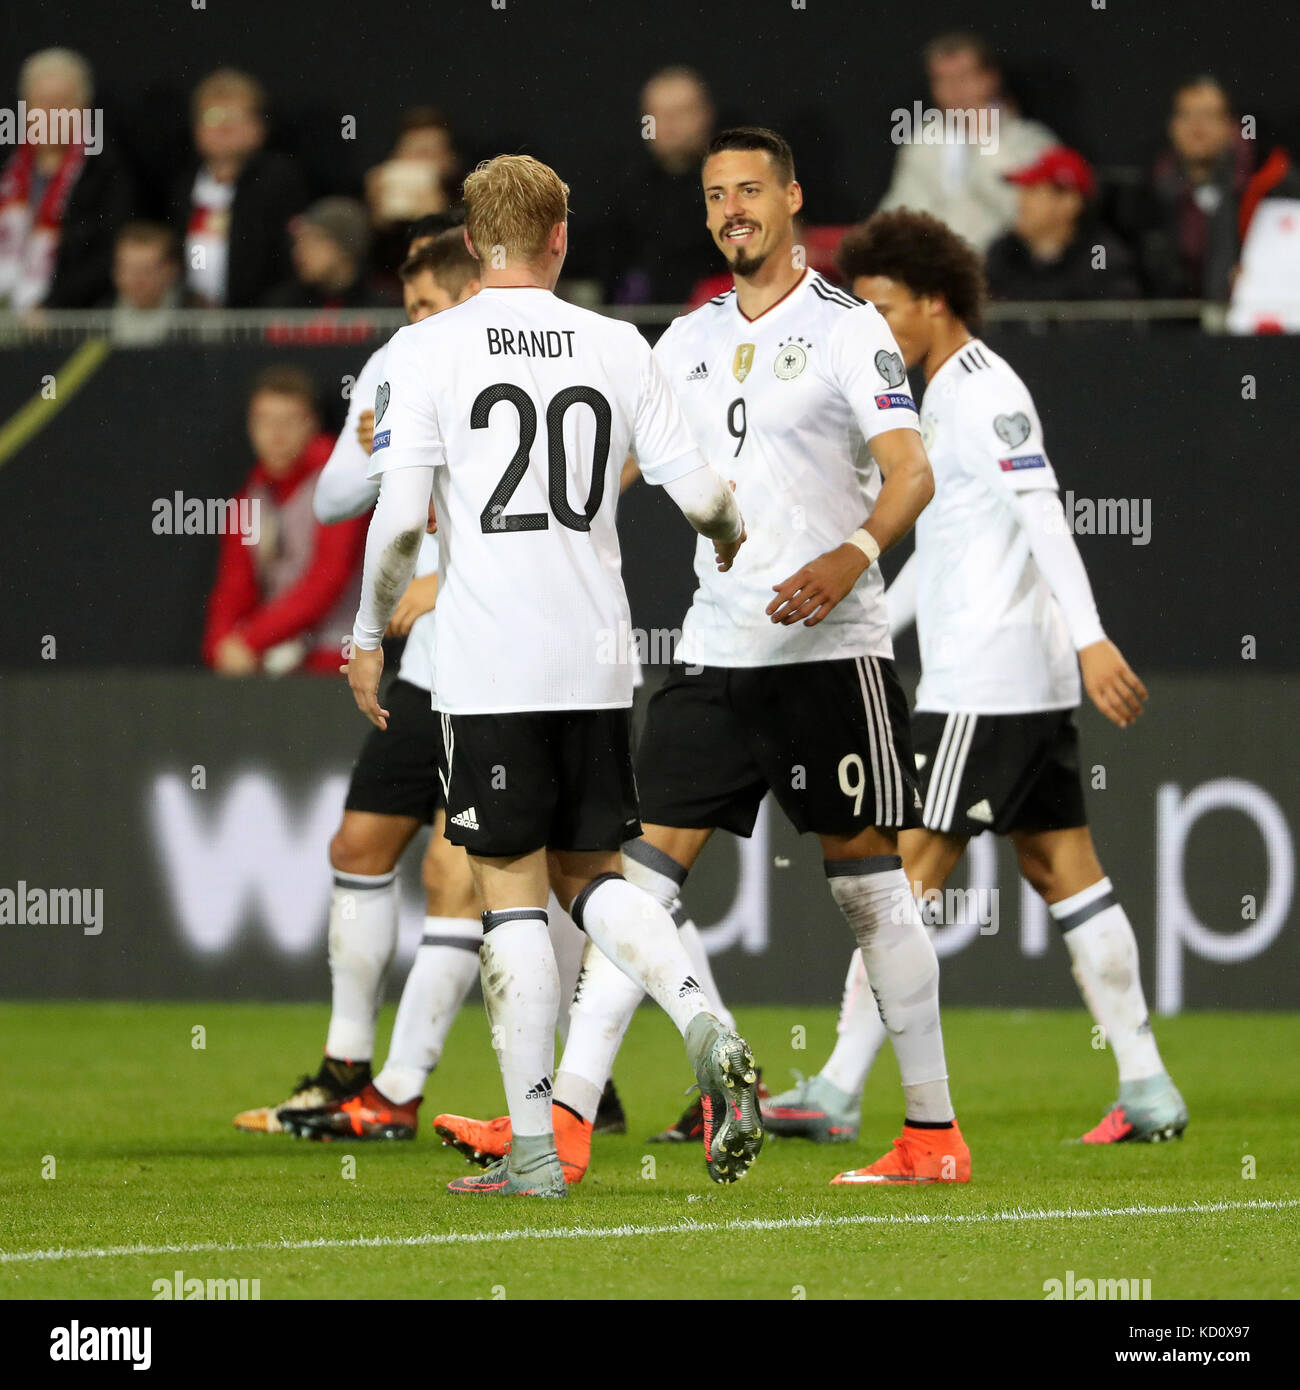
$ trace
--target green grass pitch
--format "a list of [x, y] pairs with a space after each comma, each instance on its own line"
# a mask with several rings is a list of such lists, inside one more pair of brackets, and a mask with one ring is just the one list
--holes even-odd
[[[615, 1071], [631, 1124], [627, 1137], [597, 1139], [589, 1177], [566, 1203], [450, 1197], [443, 1186], [467, 1167], [428, 1127], [440, 1109], [488, 1116], [501, 1110], [501, 1090], [481, 1008], [467, 1007], [427, 1088], [421, 1135], [413, 1144], [318, 1144], [233, 1131], [236, 1110], [277, 1100], [318, 1055], [327, 1015], [322, 1006], [35, 1004], [0, 1006], [0, 1035], [10, 1079], [0, 1140], [0, 1290], [5, 1298], [153, 1298], [155, 1279], [258, 1279], [260, 1298], [682, 1298], [871, 1298], [1042, 1299], [1048, 1279], [1149, 1278], [1152, 1298], [1294, 1298], [1300, 1294], [1300, 1202], [1295, 1121], [1300, 1105], [1300, 1015], [1193, 1014], [1157, 1024], [1164, 1055], [1189, 1104], [1192, 1122], [1182, 1143], [1097, 1149], [1066, 1142], [1097, 1121], [1114, 1094], [1112, 1058], [1091, 1048], [1089, 1020], [1080, 1012], [947, 1011], [944, 1022], [956, 1104], [974, 1159], [974, 1182], [963, 1188], [830, 1189], [834, 1172], [874, 1160], [896, 1135], [902, 1111], [892, 1056], [883, 1056], [869, 1084], [860, 1143], [834, 1146], [771, 1140], [745, 1182], [725, 1189], [708, 1182], [697, 1146], [653, 1146], [644, 1139], [678, 1114], [690, 1076], [676, 1036], [658, 1011], [640, 1010]], [[743, 1008], [739, 1020], [776, 1090], [794, 1068], [813, 1071], [833, 1041], [834, 1013], [822, 1008]]]

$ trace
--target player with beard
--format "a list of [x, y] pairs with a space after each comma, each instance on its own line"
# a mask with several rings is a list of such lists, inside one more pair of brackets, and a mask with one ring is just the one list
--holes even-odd
[[[752, 535], [723, 584], [705, 544], [696, 549], [697, 590], [683, 626], [674, 672], [651, 700], [636, 762], [644, 834], [624, 848], [624, 874], [666, 908], [677, 898], [690, 869], [716, 829], [751, 835], [760, 803], [770, 790], [798, 831], [818, 834], [831, 894], [860, 945], [899, 1064], [906, 1110], [902, 1136], [867, 1172], [878, 1183], [966, 1182], [971, 1160], [950, 1100], [938, 1002], [938, 962], [897, 854], [899, 833], [920, 824], [906, 700], [895, 672], [877, 555], [906, 535], [931, 498], [934, 486], [897, 346], [879, 313], [805, 268], [793, 242], [793, 220], [803, 203], [789, 145], [773, 131], [741, 127], [715, 137], [702, 164], [708, 230], [733, 272], [734, 288], [672, 324], [654, 349], [706, 458], [733, 483]], [[593, 1108], [635, 1006], [610, 964], [589, 947], [559, 1076], [568, 1078], [568, 1101], [584, 1113]], [[466, 1151], [509, 1140], [501, 1124], [466, 1121], [455, 1138]]]
[[[1101, 713], [1123, 730], [1138, 717], [1148, 693], [1100, 623], [1087, 575], [1066, 521], [1032, 396], [1012, 367], [977, 336], [984, 282], [976, 252], [945, 225], [928, 215], [899, 210], [877, 215], [845, 237], [840, 260], [857, 293], [876, 306], [893, 331], [908, 368], [921, 367], [928, 382], [921, 418], [936, 476], [937, 496], [917, 525], [916, 550], [888, 592], [895, 631], [916, 618], [923, 666], [913, 723], [918, 770], [924, 793], [923, 825], [899, 837], [907, 877], [923, 895], [938, 896], [972, 837], [988, 831], [1011, 838], [1023, 877], [1043, 897], [1063, 939], [1078, 986], [1118, 1065], [1118, 1100], [1083, 1143], [1153, 1142], [1182, 1136], [1188, 1109], [1164, 1067], [1151, 1029], [1133, 929], [1098, 858], [1087, 822], [1074, 715], [1083, 687]], [[768, 1103], [764, 1113], [773, 1131], [831, 1142], [856, 1136], [864, 1081], [885, 1035], [869, 995], [875, 982], [871, 965], [855, 956], [849, 971], [836, 1048], [821, 1073]]]

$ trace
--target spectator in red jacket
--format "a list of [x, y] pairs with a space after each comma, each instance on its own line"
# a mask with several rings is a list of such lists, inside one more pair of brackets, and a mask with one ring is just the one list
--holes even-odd
[[316, 522], [311, 505], [317, 477], [330, 456], [334, 439], [320, 429], [313, 384], [307, 374], [293, 367], [272, 367], [257, 377], [248, 403], [248, 434], [257, 461], [236, 501], [240, 515], [252, 518], [246, 534], [234, 527], [222, 537], [217, 579], [209, 600], [203, 651], [204, 661], [221, 675], [282, 674], [295, 668], [320, 674], [337, 674], [357, 606], [368, 516], [326, 527]]

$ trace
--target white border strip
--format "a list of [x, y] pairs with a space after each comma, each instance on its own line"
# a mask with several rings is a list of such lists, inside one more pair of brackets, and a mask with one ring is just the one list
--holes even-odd
[[658, 1225], [624, 1225], [605, 1227], [520, 1228], [498, 1231], [432, 1233], [407, 1237], [381, 1237], [249, 1243], [210, 1243], [0, 1252], [0, 1265], [23, 1263], [189, 1254], [423, 1247], [506, 1243], [511, 1241], [645, 1238], [664, 1235], [727, 1234], [756, 1231], [815, 1230], [865, 1226], [926, 1226], [994, 1224], [1146, 1216], [1204, 1215], [1235, 1211], [1279, 1211], [1300, 1207], [1300, 1198], [1209, 1202], [1178, 1205], [1112, 1207], [1097, 1209], [1024, 1209], [968, 1214], [891, 1214], [816, 1215], [794, 1218], [754, 1219], [729, 1222], [681, 1222]]

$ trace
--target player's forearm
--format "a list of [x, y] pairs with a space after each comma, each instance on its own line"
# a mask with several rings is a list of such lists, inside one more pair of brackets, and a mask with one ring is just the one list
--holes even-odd
[[731, 486], [710, 466], [705, 465], [665, 484], [664, 489], [698, 533], [713, 541], [733, 542], [740, 538], [744, 523]]
[[874, 508], [863, 527], [875, 540], [883, 553], [908, 534], [934, 494], [933, 475], [919, 436], [911, 431], [893, 431], [876, 442], [889, 441], [875, 453], [885, 477]]
[[399, 468], [383, 475], [381, 490], [370, 524], [367, 540], [361, 601], [353, 632], [353, 645], [367, 651], [378, 647], [398, 602], [413, 578], [427, 519], [433, 476], [432, 467]]
[[1043, 489], [1017, 495], [1015, 503], [1026, 532], [1035, 562], [1060, 605], [1076, 651], [1105, 638], [1084, 564], [1068, 527], [1059, 497], [1056, 492]]

